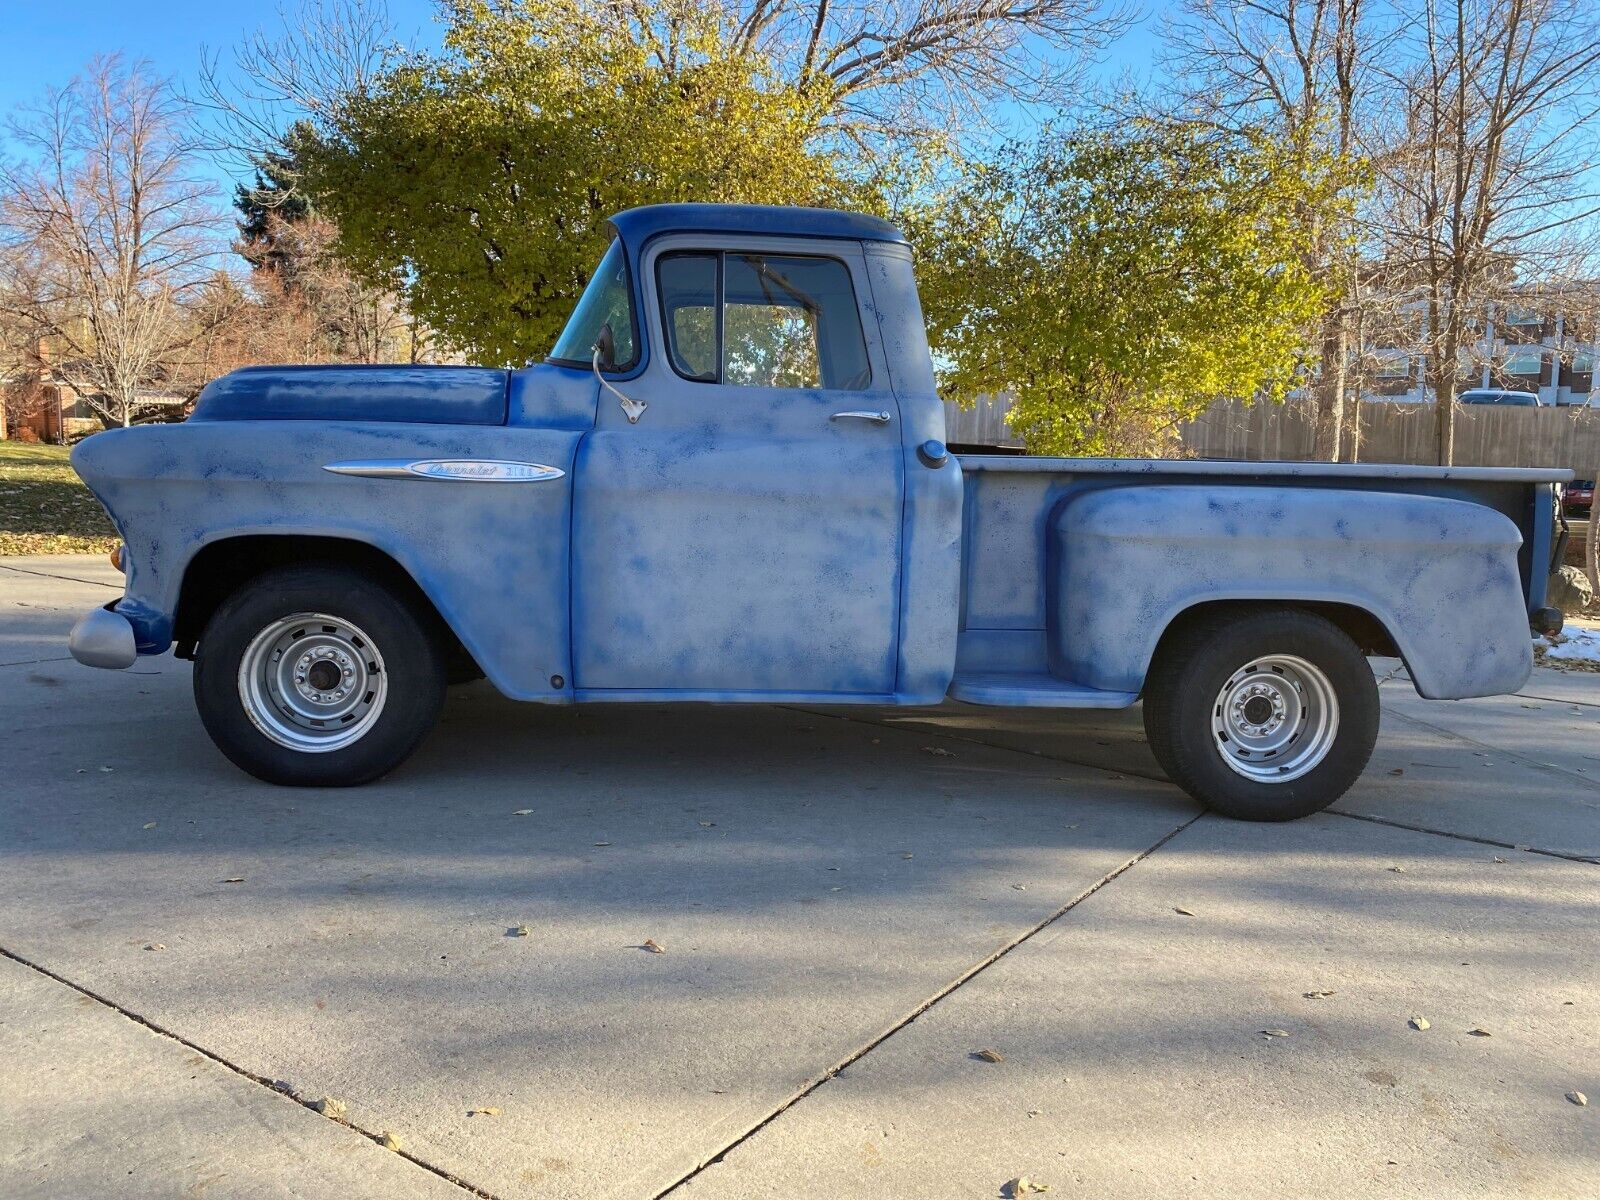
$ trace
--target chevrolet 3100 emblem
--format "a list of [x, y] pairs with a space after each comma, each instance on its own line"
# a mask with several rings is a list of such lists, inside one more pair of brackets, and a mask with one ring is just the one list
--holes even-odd
[[455, 459], [405, 460], [401, 459], [345, 460], [325, 465], [323, 469], [332, 473], [377, 478], [418, 478], [468, 482], [507, 483], [535, 482], [557, 479], [566, 474], [562, 469], [537, 463], [501, 460]]

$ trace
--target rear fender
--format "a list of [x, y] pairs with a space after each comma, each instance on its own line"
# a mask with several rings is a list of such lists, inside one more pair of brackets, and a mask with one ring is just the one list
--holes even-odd
[[1218, 601], [1320, 602], [1348, 605], [1369, 613], [1384, 626], [1403, 655], [1420, 695], [1442, 699], [1507, 693], [1522, 687], [1532, 670], [1531, 642], [1517, 556], [1522, 536], [1509, 518], [1480, 504], [1429, 496], [1318, 488], [1181, 486], [1114, 487], [1069, 496], [1052, 517], [1047, 622], [1051, 670], [1062, 677], [1106, 691], [1140, 691], [1160, 638], [1175, 619], [1197, 605]]

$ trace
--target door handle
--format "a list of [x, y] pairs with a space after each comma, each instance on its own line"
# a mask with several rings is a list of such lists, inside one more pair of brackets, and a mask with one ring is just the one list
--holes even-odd
[[852, 410], [833, 413], [829, 420], [836, 421], [843, 419], [851, 419], [860, 420], [879, 425], [887, 425], [891, 420], [891, 414], [887, 411], [875, 411]]

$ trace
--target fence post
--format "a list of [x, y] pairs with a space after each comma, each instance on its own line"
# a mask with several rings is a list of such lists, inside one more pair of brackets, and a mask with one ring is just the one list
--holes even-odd
[[[1600, 513], [1591, 502], [1590, 512], [1585, 533], [1585, 568], [1592, 594], [1596, 599], [1600, 599], [1600, 537], [1597, 537], [1597, 524], [1600, 524]], [[1600, 462], [1590, 472], [1592, 482], [1600, 483]]]

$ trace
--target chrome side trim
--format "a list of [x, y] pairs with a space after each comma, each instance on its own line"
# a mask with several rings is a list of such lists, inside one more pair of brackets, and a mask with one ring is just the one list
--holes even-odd
[[323, 469], [331, 473], [372, 478], [414, 478], [477, 483], [521, 483], [545, 481], [561, 478], [566, 473], [562, 469], [538, 463], [502, 460], [456, 459], [407, 460], [403, 459], [369, 459], [341, 461], [324, 465]]
[[104, 608], [96, 608], [85, 614], [73, 627], [68, 637], [68, 648], [73, 658], [83, 665], [105, 669], [127, 669], [138, 659], [135, 636], [131, 623], [121, 615]]

